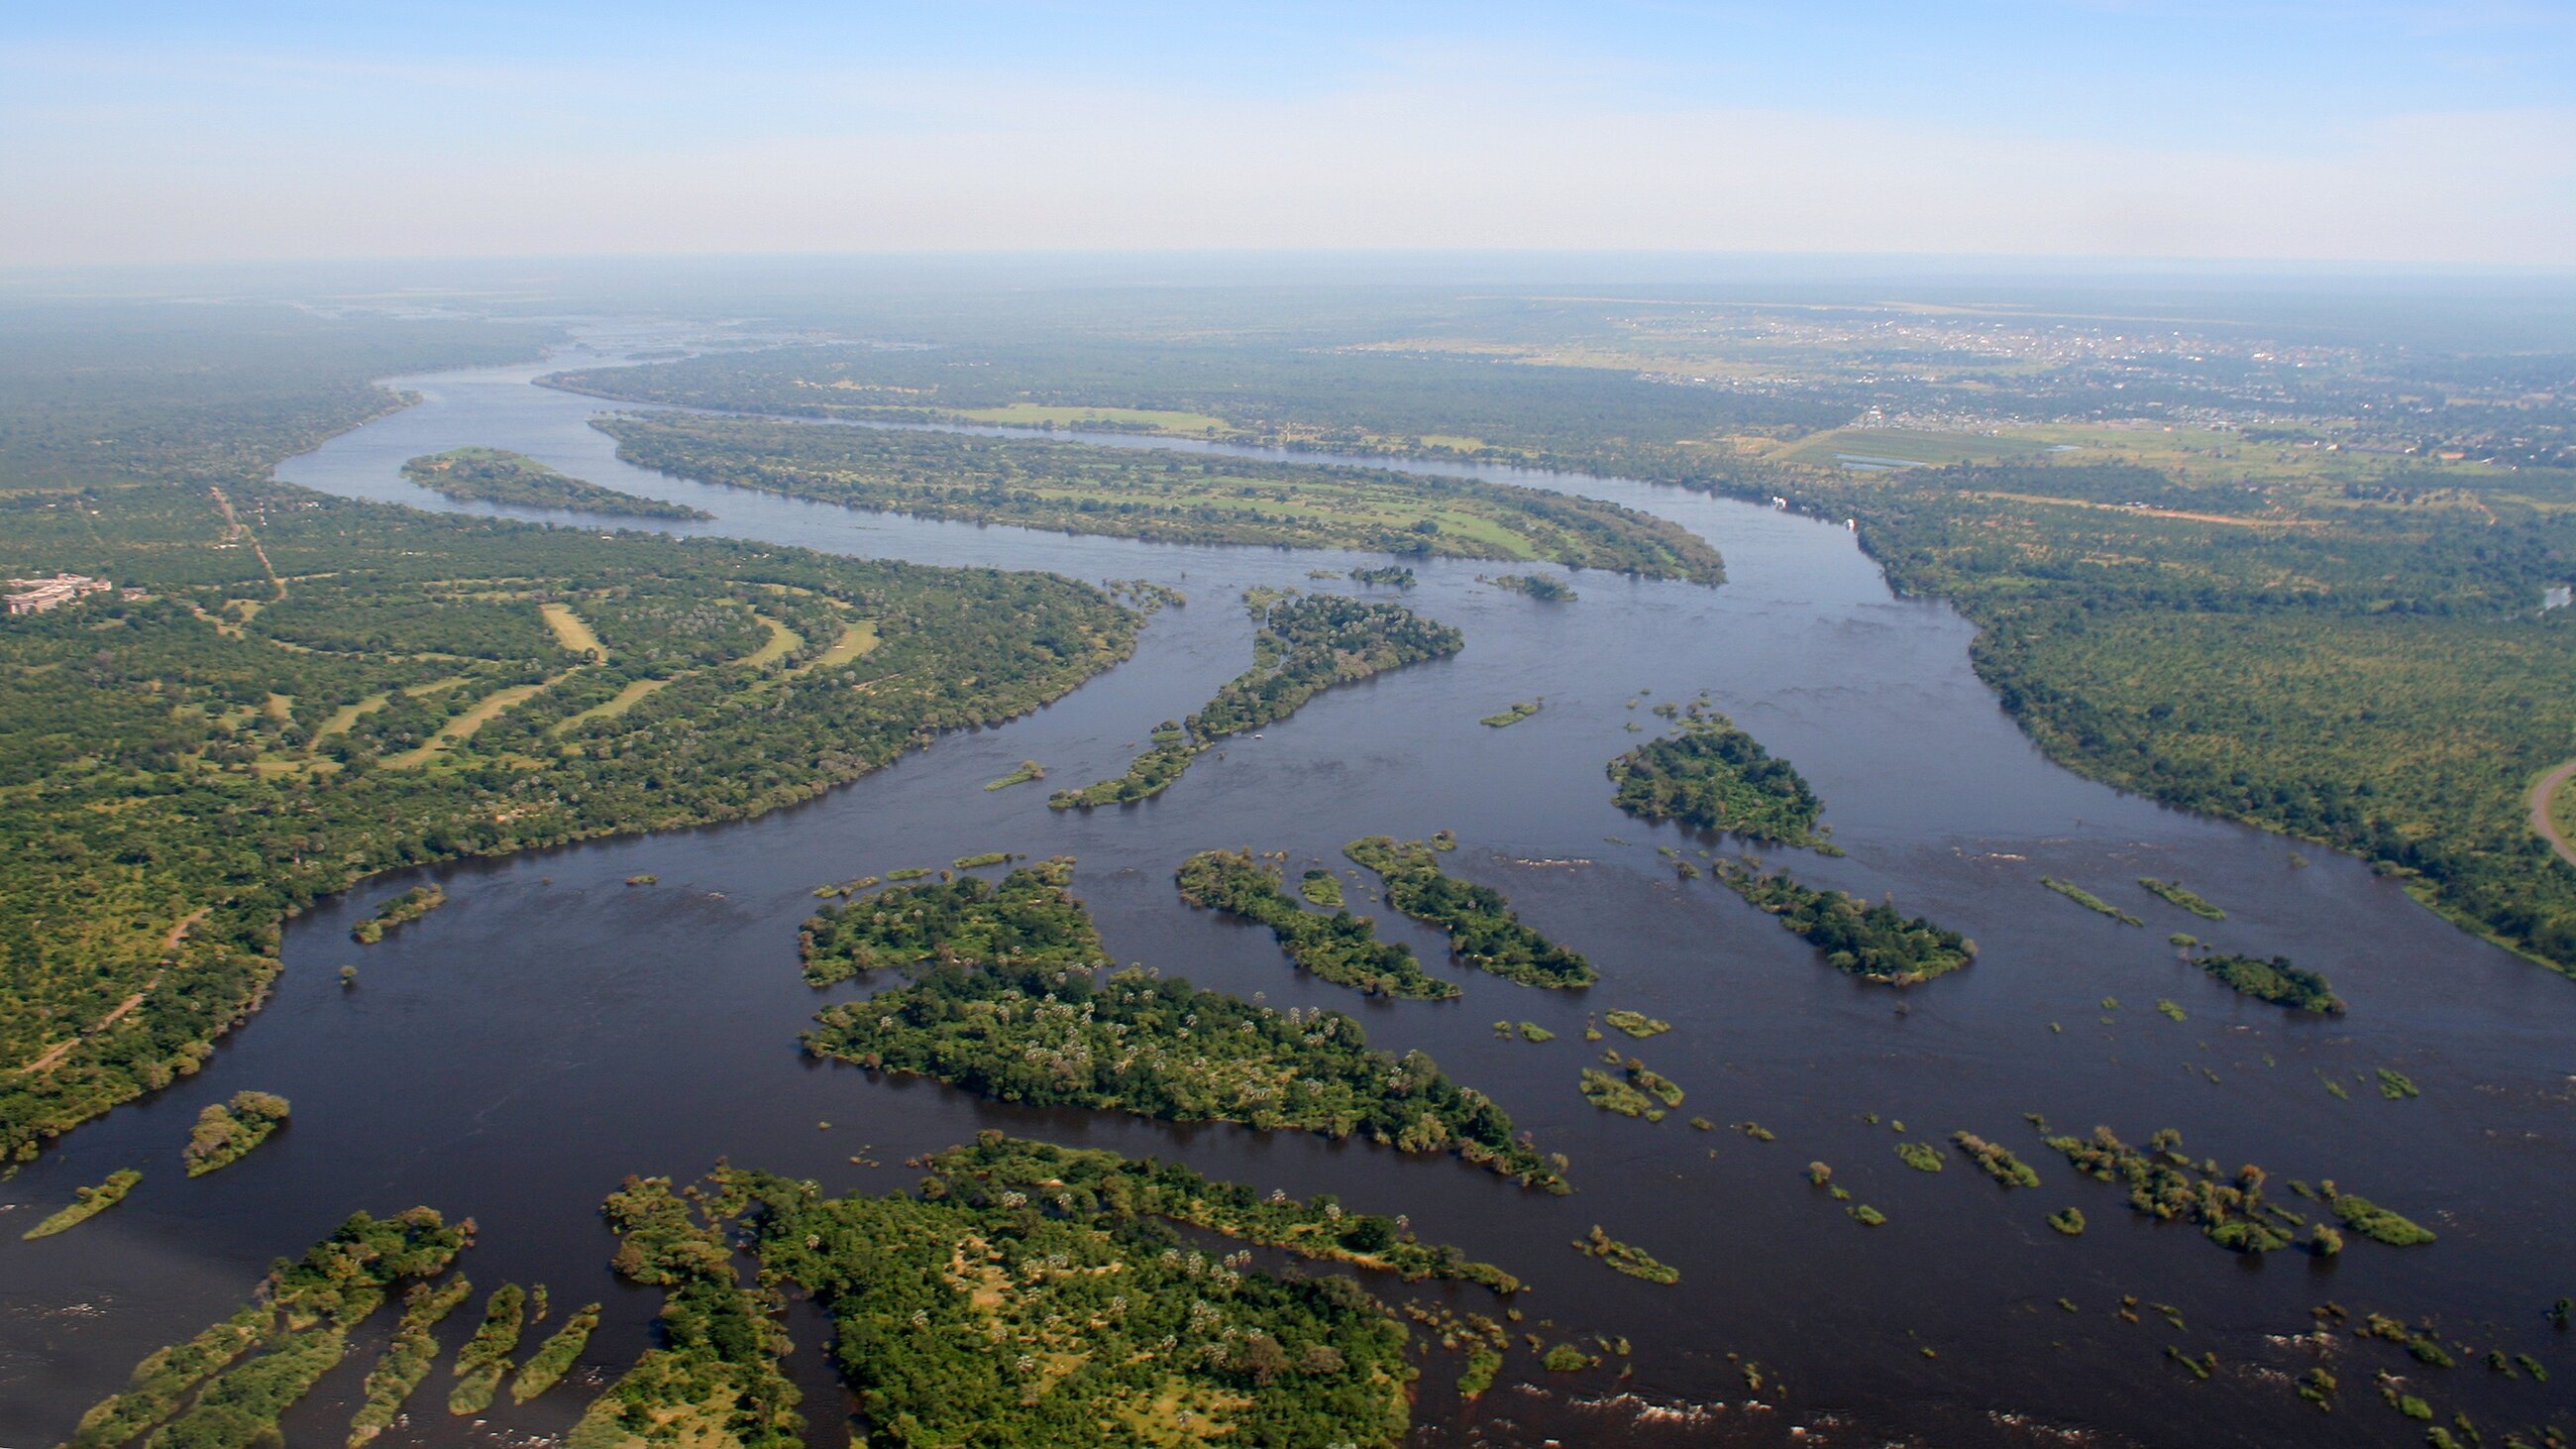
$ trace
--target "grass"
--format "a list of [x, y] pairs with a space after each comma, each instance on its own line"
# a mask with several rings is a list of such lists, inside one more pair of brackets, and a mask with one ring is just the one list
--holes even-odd
[[610, 700], [567, 718], [553, 727], [551, 733], [562, 734], [588, 722], [620, 716], [652, 694], [674, 682], [673, 677], [636, 681], [629, 684]]
[[802, 646], [804, 640], [782, 622], [755, 610], [754, 615], [770, 632], [770, 637], [759, 649], [735, 663], [740, 667], [758, 668], [775, 661]]
[[602, 661], [608, 657], [603, 643], [589, 625], [567, 603], [547, 602], [540, 605], [540, 612], [561, 647], [577, 656], [587, 657], [595, 653]]
[[409, 768], [422, 764], [447, 747], [467, 740], [484, 725], [508, 710], [540, 693], [565, 676], [559, 674], [536, 684], [512, 686], [493, 692], [448, 722], [428, 741], [418, 747], [387, 758], [383, 764], [388, 768]]
[[1884, 429], [1846, 428], [1812, 434], [1774, 455], [1778, 461], [1834, 465], [1844, 456], [1934, 465], [1974, 461], [2025, 460], [2048, 453], [2050, 443], [2013, 436]]
[[799, 667], [797, 673], [847, 664], [875, 650], [881, 643], [876, 620], [858, 620], [845, 625], [841, 637], [809, 664]]
[[2140, 918], [2103, 900], [2084, 889], [2071, 883], [2051, 877], [2042, 876], [2041, 883], [2047, 888], [2095, 912], [2133, 926], [2143, 926]]

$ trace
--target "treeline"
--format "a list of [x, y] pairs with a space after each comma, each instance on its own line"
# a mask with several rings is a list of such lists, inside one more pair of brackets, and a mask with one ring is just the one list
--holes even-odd
[[882, 968], [908, 966], [935, 960], [1040, 965], [1088, 971], [1111, 963], [1088, 912], [1068, 894], [1072, 860], [1058, 858], [1011, 872], [999, 885], [962, 873], [949, 880], [897, 886], [842, 904], [827, 904], [802, 925], [799, 941], [806, 979], [817, 987]]

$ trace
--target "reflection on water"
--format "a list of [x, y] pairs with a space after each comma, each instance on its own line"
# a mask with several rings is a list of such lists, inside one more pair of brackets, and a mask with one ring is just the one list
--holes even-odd
[[[1967, 669], [1968, 626], [1942, 605], [1893, 598], [1848, 532], [1784, 513], [1636, 483], [1441, 466], [1605, 497], [1678, 520], [1725, 552], [1723, 589], [1585, 575], [1579, 604], [1553, 607], [1475, 583], [1476, 562], [1421, 563], [1413, 607], [1465, 630], [1465, 653], [1327, 694], [1258, 740], [1232, 739], [1156, 802], [1086, 815], [1049, 813], [1043, 786], [980, 788], [1031, 757], [1068, 783], [1116, 772], [1152, 724], [1197, 706], [1247, 658], [1246, 585], [1318, 587], [1307, 571], [1375, 562], [1358, 556], [1158, 545], [867, 515], [634, 471], [587, 422], [601, 403], [530, 386], [529, 366], [406, 380], [424, 401], [291, 462], [282, 476], [327, 491], [472, 512], [398, 479], [404, 458], [468, 443], [514, 448], [591, 481], [709, 509], [717, 521], [679, 527], [865, 555], [1167, 581], [1195, 601], [1155, 616], [1134, 660], [1030, 718], [939, 744], [819, 801], [756, 821], [440, 869], [453, 903], [368, 951], [359, 990], [337, 985], [350, 924], [414, 878], [385, 877], [291, 925], [278, 996], [197, 1078], [85, 1129], [0, 1191], [17, 1215], [127, 1165], [148, 1175], [128, 1204], [41, 1245], [0, 1233], [0, 1443], [51, 1443], [145, 1353], [228, 1312], [275, 1254], [301, 1249], [351, 1210], [427, 1203], [478, 1218], [477, 1282], [548, 1281], [557, 1303], [610, 1302], [586, 1360], [606, 1372], [638, 1351], [659, 1297], [615, 1282], [596, 1204], [627, 1173], [695, 1175], [723, 1156], [850, 1189], [909, 1186], [903, 1160], [990, 1127], [1187, 1160], [1208, 1173], [1395, 1213], [1531, 1280], [1528, 1330], [1629, 1336], [1635, 1376], [1499, 1388], [1471, 1411], [1425, 1382], [1426, 1442], [1881, 1442], [1898, 1430], [1946, 1443], [2315, 1443], [2324, 1424], [2279, 1378], [2316, 1360], [2280, 1343], [2328, 1298], [2576, 1368], [2536, 1315], [2566, 1284], [2535, 1283], [2534, 1266], [2576, 1262], [2564, 1214], [2576, 994], [2563, 982], [2453, 931], [2351, 860], [2126, 798], [2047, 764]], [[1352, 1010], [1385, 1046], [1425, 1048], [1574, 1163], [1575, 1197], [1528, 1194], [1469, 1167], [1300, 1137], [1011, 1108], [801, 1058], [795, 1035], [822, 1000], [796, 973], [794, 938], [815, 884], [993, 849], [1078, 856], [1077, 882], [1116, 954], [1273, 1002]], [[1709, 882], [1678, 882], [1653, 848], [1713, 845], [1614, 812], [1602, 765], [1660, 724], [1646, 708], [1702, 691], [1809, 776], [1848, 859], [1796, 858], [1800, 875], [1928, 913], [1981, 943], [1973, 968], [1902, 996], [1837, 977], [1789, 934]], [[1244, 845], [1339, 869], [1345, 840], [1450, 828], [1464, 841], [1450, 868], [1508, 891], [1526, 920], [1591, 956], [1604, 982], [1580, 996], [1469, 976], [1457, 1003], [1370, 1003], [1293, 973], [1261, 933], [1183, 907], [1170, 874], [1194, 850]], [[2153, 1226], [2040, 1148], [2025, 1112], [2072, 1130], [2180, 1128], [2194, 1153], [2373, 1194], [2443, 1234], [2432, 1249], [2236, 1260], [2184, 1226]], [[1676, 1023], [1636, 1052], [1690, 1095], [1661, 1125], [1604, 1117], [1575, 1094], [1585, 1016], [1618, 1006]], [[2353, 1009], [2342, 1021], [2295, 1021], [2202, 979], [2162, 941], [2177, 929], [2324, 970]], [[198, 1107], [249, 1086], [294, 1099], [293, 1125], [235, 1168], [183, 1184], [176, 1154]], [[2007, 1195], [1960, 1159], [1936, 1177], [1906, 1169], [1872, 1112], [1932, 1141], [1964, 1128], [2014, 1146], [2045, 1186]], [[2419, 1391], [2492, 1427], [2541, 1419], [2551, 1390], [2466, 1367]], [[1595, 1222], [1683, 1270], [1677, 1289], [1618, 1278], [1567, 1247]], [[2380, 1408], [2355, 1358], [2333, 1442], [2415, 1444], [2420, 1430]], [[372, 1340], [289, 1423], [289, 1442], [337, 1442]], [[2177, 876], [2230, 910], [2223, 924], [2184, 917], [2130, 883]], [[2140, 931], [2044, 892], [2043, 873], [2082, 883], [2148, 919]], [[1865, 1230], [1803, 1178], [1813, 1159], [1891, 1221]], [[583, 1396], [563, 1391], [493, 1424], [560, 1431]], [[823, 1396], [819, 1318], [797, 1321], [801, 1381]], [[2113, 1316], [2123, 1293], [2176, 1306], [2189, 1328]], [[2352, 1076], [2402, 1068], [2425, 1095], [2388, 1103]], [[2222, 1360], [2207, 1384], [2163, 1360], [2167, 1343]], [[1380, 909], [1380, 928], [1439, 962], [1436, 938]], [[1547, 710], [1506, 731], [1476, 720], [1542, 694]], [[414, 1438], [466, 1436], [424, 1396]], [[1548, 1026], [1551, 1044], [1496, 1040], [1497, 1018]], [[2043, 1222], [2069, 1204], [2093, 1222], [2077, 1240]], [[817, 1442], [839, 1441], [829, 1395], [816, 1400]]]

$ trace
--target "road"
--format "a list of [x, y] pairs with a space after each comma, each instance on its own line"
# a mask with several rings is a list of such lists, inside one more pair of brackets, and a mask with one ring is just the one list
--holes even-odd
[[2576, 760], [2571, 760], [2553, 769], [2536, 783], [2530, 795], [2530, 819], [2533, 830], [2549, 842], [2559, 857], [2571, 865], [2576, 865], [2576, 848], [2559, 832], [2552, 818], [2552, 803], [2554, 795], [2576, 772]]

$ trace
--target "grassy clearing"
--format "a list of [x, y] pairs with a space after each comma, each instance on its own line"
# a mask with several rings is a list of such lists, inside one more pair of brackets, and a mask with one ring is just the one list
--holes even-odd
[[388, 693], [377, 693], [333, 712], [316, 731], [315, 740], [346, 732], [363, 716], [386, 706], [390, 697]]
[[2020, 437], [1891, 429], [1843, 428], [1812, 434], [1774, 456], [1783, 461], [1834, 466], [1845, 456], [1930, 465], [1975, 461], [2026, 460], [2046, 453], [2051, 444]]
[[386, 768], [410, 768], [422, 764], [451, 745], [467, 740], [484, 725], [508, 710], [544, 691], [566, 676], [559, 674], [537, 684], [514, 686], [495, 691], [441, 727], [437, 734], [421, 746], [384, 759]]
[[739, 666], [755, 668], [762, 667], [801, 647], [804, 640], [776, 618], [755, 611], [753, 616], [771, 632], [768, 641], [751, 654], [736, 662]]
[[876, 622], [872, 620], [858, 620], [845, 625], [840, 637], [814, 660], [790, 672], [799, 675], [814, 670], [847, 664], [875, 650], [882, 643]]
[[553, 727], [551, 733], [561, 735], [591, 721], [620, 716], [654, 693], [674, 682], [672, 677], [631, 682], [609, 701], [569, 717]]
[[602, 661], [608, 657], [605, 646], [592, 629], [567, 603], [549, 602], [540, 605], [540, 612], [561, 647], [577, 656], [587, 657], [595, 653]]

